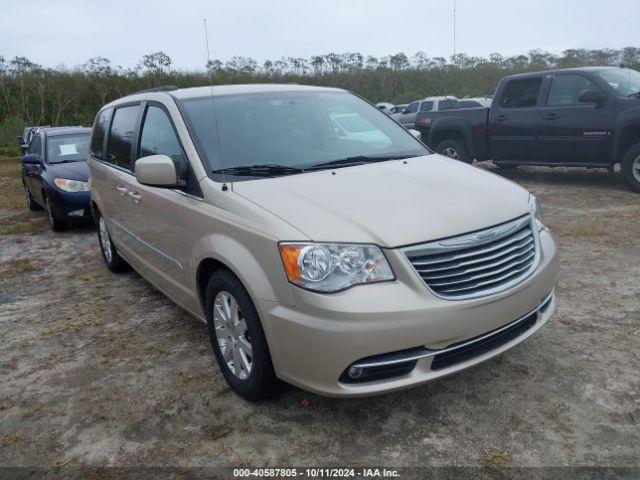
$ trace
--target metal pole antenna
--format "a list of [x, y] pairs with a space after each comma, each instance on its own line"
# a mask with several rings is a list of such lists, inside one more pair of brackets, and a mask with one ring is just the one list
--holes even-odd
[[[220, 137], [218, 128], [218, 124], [216, 112], [213, 81], [213, 64], [211, 63], [209, 45], [207, 22], [205, 17], [204, 22], [205, 39], [207, 55], [207, 69], [209, 72], [211, 95], [212, 108], [214, 123], [213, 127], [215, 127], [218, 144], [220, 146]], [[222, 178], [222, 191], [227, 191], [228, 189], [226, 182], [226, 177], [223, 160], [222, 148], [219, 146], [220, 158], [220, 170]]]
[[453, 0], [453, 51], [454, 57], [455, 59], [456, 51], [456, 0]]

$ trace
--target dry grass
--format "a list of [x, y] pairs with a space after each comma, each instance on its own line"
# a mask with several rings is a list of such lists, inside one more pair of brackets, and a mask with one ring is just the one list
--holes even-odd
[[504, 468], [510, 465], [512, 460], [510, 455], [506, 452], [493, 452], [489, 453], [482, 458], [481, 462], [484, 467], [489, 468]]
[[25, 203], [22, 191], [21, 166], [19, 157], [0, 157], [0, 210], [17, 211], [21, 210], [25, 208]]

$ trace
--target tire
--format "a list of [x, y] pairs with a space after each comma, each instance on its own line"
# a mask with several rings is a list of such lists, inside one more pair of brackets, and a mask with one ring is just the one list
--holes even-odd
[[624, 156], [622, 160], [621, 170], [624, 178], [627, 183], [635, 192], [640, 193], [640, 143], [637, 143], [630, 148]]
[[51, 228], [54, 232], [58, 232], [63, 231], [67, 229], [67, 223], [59, 219], [56, 215], [51, 203], [49, 197], [43, 194], [45, 202], [45, 207]]
[[214, 272], [208, 282], [205, 293], [205, 307], [210, 341], [221, 372], [231, 389], [245, 399], [253, 402], [269, 398], [277, 393], [281, 384], [275, 375], [268, 347], [258, 314], [250, 297], [238, 278], [227, 270], [220, 269]]
[[436, 148], [436, 152], [444, 156], [458, 160], [468, 164], [471, 164], [473, 160], [470, 156], [464, 143], [458, 140], [450, 139], [441, 141]]
[[38, 211], [42, 210], [42, 207], [38, 204], [36, 202], [29, 190], [24, 182], [23, 181], [23, 186], [24, 188], [27, 206], [30, 211]]
[[498, 162], [493, 162], [498, 168], [503, 169], [516, 169], [520, 166], [518, 165], [510, 164], [506, 163]]
[[96, 211], [96, 222], [98, 238], [102, 257], [107, 268], [114, 273], [120, 273], [128, 270], [128, 265], [125, 260], [121, 257], [112, 241], [104, 220], [100, 213]]

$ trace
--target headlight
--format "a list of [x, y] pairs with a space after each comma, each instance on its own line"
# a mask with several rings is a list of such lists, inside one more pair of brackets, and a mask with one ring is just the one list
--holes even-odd
[[90, 186], [88, 182], [59, 178], [55, 178], [54, 182], [57, 187], [66, 192], [70, 192], [72, 193], [86, 191], [90, 191]]
[[353, 244], [317, 243], [305, 242], [286, 242], [279, 245], [280, 253], [287, 276], [290, 282], [307, 289], [319, 292], [334, 292], [346, 289], [354, 285], [392, 280], [396, 278], [380, 248], [376, 246]]
[[541, 205], [537, 199], [534, 195], [530, 195], [529, 202], [532, 214], [538, 225], [539, 229], [544, 228], [544, 221], [542, 213]]

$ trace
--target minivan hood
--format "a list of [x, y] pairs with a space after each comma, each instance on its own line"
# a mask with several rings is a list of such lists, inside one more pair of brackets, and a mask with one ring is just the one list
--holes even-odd
[[529, 212], [529, 193], [514, 183], [484, 170], [434, 154], [426, 156], [273, 178], [236, 182], [231, 186], [235, 192], [281, 218], [315, 241], [371, 243], [390, 248], [434, 240], [481, 229], [510, 220]]

